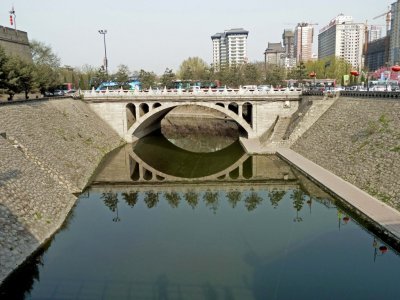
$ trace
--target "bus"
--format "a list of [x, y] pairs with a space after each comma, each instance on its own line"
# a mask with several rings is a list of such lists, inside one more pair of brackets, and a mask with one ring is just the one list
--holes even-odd
[[187, 90], [195, 88], [205, 89], [212, 88], [216, 88], [220, 87], [220, 83], [218, 80], [212, 81], [189, 80], [188, 80], [174, 80], [171, 85], [170, 88]]
[[[107, 82], [102, 82], [96, 89], [96, 91], [112, 90], [120, 90], [121, 88], [121, 84], [113, 81], [109, 81]], [[124, 86], [129, 86], [129, 90], [141, 90], [141, 85], [140, 81], [136, 80], [132, 80], [124, 84]]]

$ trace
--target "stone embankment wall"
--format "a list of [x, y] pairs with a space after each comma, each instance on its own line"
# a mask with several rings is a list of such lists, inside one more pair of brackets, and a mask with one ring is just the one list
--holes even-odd
[[384, 202], [400, 210], [400, 100], [339, 98], [332, 106], [293, 146], [293, 150], [332, 172]]
[[81, 101], [68, 99], [44, 101], [33, 101], [15, 104], [0, 105], [0, 268], [0, 282], [59, 229], [75, 202], [76, 198], [72, 193], [80, 192], [88, 182], [104, 155], [122, 143], [118, 135], [101, 120]]

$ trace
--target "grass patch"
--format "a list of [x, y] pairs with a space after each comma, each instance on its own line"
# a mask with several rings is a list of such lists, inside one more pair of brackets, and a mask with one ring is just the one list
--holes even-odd
[[389, 150], [392, 152], [400, 153], [400, 146], [397, 146], [391, 149]]

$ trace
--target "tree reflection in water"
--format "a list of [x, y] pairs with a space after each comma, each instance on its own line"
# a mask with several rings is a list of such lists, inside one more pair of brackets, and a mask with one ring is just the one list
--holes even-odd
[[[160, 192], [148, 191], [144, 192], [144, 202], [148, 208], [155, 208], [158, 204], [160, 200], [160, 195], [169, 204], [171, 208], [178, 208], [183, 196], [189, 206], [194, 209], [198, 206], [200, 194], [190, 190], [181, 194], [175, 191], [169, 192]], [[293, 220], [300, 223], [303, 219], [299, 214], [305, 203], [311, 204], [312, 200], [310, 196], [301, 189], [296, 189], [289, 195], [293, 203], [293, 207], [296, 211], [296, 215]], [[203, 193], [203, 198], [206, 207], [210, 209], [215, 215], [220, 205], [220, 197], [223, 197], [223, 192], [212, 191], [209, 189]], [[112, 220], [116, 222], [120, 221], [118, 214], [118, 206], [119, 200], [118, 193], [107, 192], [101, 194], [101, 198], [106, 206], [113, 212], [116, 212], [116, 217]], [[245, 208], [250, 212], [255, 210], [264, 200], [260, 195], [260, 193], [251, 188], [244, 200]], [[245, 192], [234, 189], [226, 192], [225, 196], [229, 204], [232, 208], [236, 208], [239, 202], [241, 202]], [[288, 191], [276, 190], [272, 190], [268, 192], [268, 197], [273, 208], [276, 209], [285, 196]], [[139, 191], [121, 193], [122, 198], [128, 206], [132, 208], [138, 203], [140, 193]]]
[[193, 209], [197, 206], [198, 202], [198, 196], [195, 192], [191, 191], [187, 191], [189, 192], [185, 193], [185, 198], [187, 202], [192, 208]]
[[203, 198], [204, 201], [206, 205], [206, 207], [209, 207], [213, 212], [215, 214], [217, 210], [219, 205], [218, 198], [218, 194], [219, 193], [215, 192], [214, 193], [209, 190], [207, 190], [204, 195]]
[[116, 212], [116, 217], [113, 218], [114, 223], [115, 222], [119, 222], [120, 220], [118, 212], [118, 202], [119, 202], [117, 193], [108, 192], [106, 193], [102, 193], [101, 198], [106, 206], [113, 212]]
[[241, 192], [236, 190], [232, 191], [229, 191], [226, 196], [227, 196], [228, 200], [228, 201], [231, 205], [234, 209], [241, 200]]
[[165, 195], [164, 195], [167, 201], [170, 205], [173, 208], [177, 208], [181, 200], [181, 199], [178, 193], [174, 192], [169, 192], [171, 193], [165, 193]]
[[293, 201], [293, 206], [296, 210], [296, 216], [293, 221], [296, 222], [300, 222], [303, 220], [301, 216], [300, 218], [298, 214], [303, 207], [305, 200], [306, 194], [300, 189], [296, 190], [294, 190], [292, 196], [291, 194], [291, 198]]
[[282, 200], [286, 193], [285, 191], [274, 190], [269, 192], [269, 197], [271, 204], [275, 210], [277, 208], [280, 201]]
[[146, 192], [146, 196], [145, 196], [144, 200], [148, 208], [151, 208], [156, 207], [159, 201], [159, 193], [155, 193], [151, 191], [147, 191], [149, 192]]
[[248, 211], [252, 211], [257, 208], [257, 206], [264, 200], [252, 189], [250, 193], [250, 195], [245, 198], [245, 205]]
[[122, 196], [125, 201], [126, 202], [128, 206], [133, 207], [135, 206], [138, 200], [138, 193], [136, 192], [131, 192], [129, 193], [122, 193]]

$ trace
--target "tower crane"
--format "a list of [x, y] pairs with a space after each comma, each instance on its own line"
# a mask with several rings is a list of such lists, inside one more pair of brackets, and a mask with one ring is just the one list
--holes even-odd
[[386, 16], [386, 33], [388, 34], [390, 29], [391, 17], [391, 10], [390, 6], [389, 6], [387, 11], [373, 18], [374, 20], [380, 18], [384, 16]]

